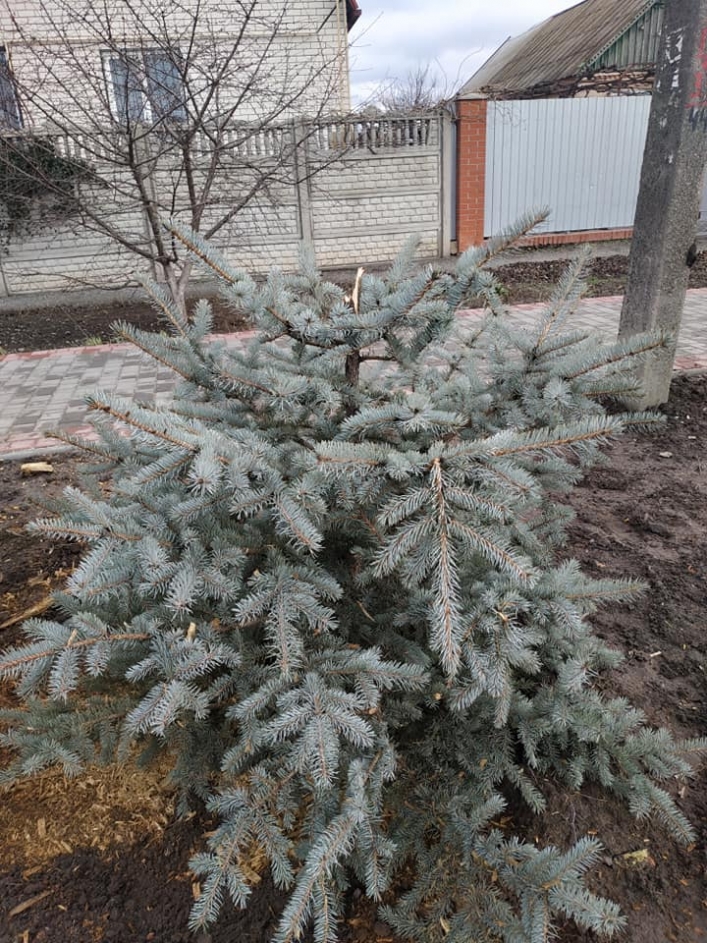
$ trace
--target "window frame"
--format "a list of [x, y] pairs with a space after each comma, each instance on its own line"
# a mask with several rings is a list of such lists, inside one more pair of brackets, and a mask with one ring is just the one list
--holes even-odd
[[[188, 118], [184, 93], [185, 85], [181, 67], [181, 54], [175, 46], [171, 48], [139, 46], [120, 49], [114, 48], [101, 50], [101, 59], [111, 115], [115, 121], [123, 127], [134, 125], [184, 124]], [[168, 63], [172, 79], [176, 79], [174, 90], [154, 77], [163, 63]], [[119, 80], [116, 76], [114, 63], [121, 63], [125, 70], [125, 86], [122, 92], [122, 101], [118, 98]], [[172, 96], [175, 104], [171, 107], [161, 107], [159, 100], [160, 94], [166, 99]], [[132, 107], [130, 97], [134, 94], [139, 95], [141, 104], [137, 110]], [[132, 65], [135, 78], [134, 86], [130, 87], [130, 71]]]
[[7, 47], [0, 44], [0, 133], [22, 131], [24, 127], [24, 117], [16, 81], [12, 69]]

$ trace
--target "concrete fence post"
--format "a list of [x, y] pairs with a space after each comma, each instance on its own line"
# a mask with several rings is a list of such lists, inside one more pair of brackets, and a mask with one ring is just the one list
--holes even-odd
[[456, 214], [457, 186], [456, 124], [454, 117], [446, 107], [438, 116], [439, 128], [440, 168], [440, 229], [439, 252], [440, 258], [456, 254], [457, 248]]
[[293, 136], [293, 160], [295, 179], [294, 184], [298, 210], [300, 237], [303, 245], [315, 252], [315, 238], [312, 213], [312, 202], [310, 182], [313, 170], [309, 144], [309, 140], [312, 129], [303, 119], [292, 119], [291, 132]]

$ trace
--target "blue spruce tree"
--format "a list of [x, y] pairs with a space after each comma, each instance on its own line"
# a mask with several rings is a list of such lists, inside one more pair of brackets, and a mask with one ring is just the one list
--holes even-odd
[[[60, 516], [34, 525], [39, 532], [82, 540], [89, 548], [56, 601], [62, 617], [26, 623], [27, 643], [0, 657], [1, 676], [15, 680], [25, 707], [5, 713], [2, 740], [16, 754], [5, 781], [58, 764], [70, 775], [98, 757], [107, 762], [127, 754], [168, 755], [184, 810], [195, 797], [219, 815], [220, 824], [191, 863], [203, 890], [191, 914], [194, 929], [210, 924], [227, 899], [242, 908], [252, 892], [244, 860], [255, 843], [266, 856], [275, 884], [290, 893], [274, 940], [295, 942], [312, 922], [317, 943], [335, 942], [345, 892], [356, 880], [376, 902], [393, 887], [401, 864], [414, 876], [384, 915], [401, 935], [417, 941], [543, 943], [560, 915], [609, 937], [624, 924], [616, 906], [590, 893], [583, 878], [600, 853], [597, 841], [586, 837], [566, 851], [527, 843], [493, 826], [512, 790], [539, 811], [548, 777], [574, 790], [590, 779], [624, 800], [636, 816], [657, 816], [678, 840], [689, 841], [692, 831], [666, 790], [667, 781], [690, 773], [689, 755], [705, 744], [676, 742], [663, 730], [649, 729], [639, 711], [598, 691], [594, 680], [621, 659], [592, 633], [588, 618], [597, 606], [630, 598], [641, 587], [623, 580], [589, 580], [574, 561], [558, 562], [570, 512], [559, 500], [601, 456], [601, 445], [628, 425], [655, 423], [653, 415], [609, 415], [603, 398], [632, 390], [631, 362], [665, 342], [656, 336], [605, 345], [570, 320], [582, 287], [581, 261], [571, 267], [535, 327], [522, 329], [505, 314], [486, 262], [536, 221], [529, 218], [500, 238], [462, 255], [453, 275], [413, 267], [411, 244], [383, 278], [359, 271], [351, 295], [323, 279], [308, 259], [297, 277], [274, 271], [260, 285], [190, 233], [173, 232], [220, 279], [226, 299], [257, 328], [257, 338], [238, 351], [207, 341], [212, 319], [204, 301], [186, 318], [157, 286], [150, 289], [171, 330], [152, 335], [123, 324], [119, 333], [178, 374], [182, 381], [170, 406], [137, 405], [105, 392], [91, 398], [99, 441], [66, 440], [89, 453], [95, 480], [110, 478], [110, 491], [68, 489]], [[480, 295], [488, 306], [484, 319], [465, 327], [456, 311]]]

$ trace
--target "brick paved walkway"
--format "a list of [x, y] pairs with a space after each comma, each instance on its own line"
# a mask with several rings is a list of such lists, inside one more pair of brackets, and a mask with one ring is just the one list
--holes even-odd
[[[107, 389], [125, 396], [135, 396], [145, 401], [168, 397], [174, 383], [173, 374], [130, 345], [118, 344], [6, 355], [0, 362], [0, 460], [57, 448], [57, 441], [46, 437], [45, 432], [59, 429], [76, 434], [87, 433], [85, 396], [95, 389]], [[707, 368], [707, 288], [688, 291], [677, 352], [676, 369]], [[578, 310], [576, 322], [605, 336], [616, 337], [622, 298], [616, 297], [583, 300]], [[513, 316], [522, 322], [531, 320], [543, 305], [519, 305], [511, 309]], [[244, 336], [228, 335], [227, 343], [238, 345]], [[478, 312], [468, 312], [467, 317], [478, 317]]]

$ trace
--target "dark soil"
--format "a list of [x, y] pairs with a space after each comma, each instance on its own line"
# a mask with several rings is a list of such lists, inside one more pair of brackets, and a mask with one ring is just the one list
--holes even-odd
[[[14, 313], [0, 312], [0, 352], [12, 353], [108, 343], [115, 340], [113, 326], [117, 321], [126, 321], [146, 331], [159, 331], [165, 329], [165, 322], [149, 303], [130, 303], [118, 304], [105, 302], [91, 307], [80, 307], [63, 304], [58, 304], [50, 309], [45, 308]], [[242, 318], [229, 309], [222, 301], [216, 300], [213, 306], [215, 333], [228, 333], [243, 330], [246, 326]]]
[[[79, 307], [62, 304], [52, 308], [11, 314], [0, 312], [0, 351], [19, 352], [106, 343], [113, 339], [112, 325], [119, 320], [126, 320], [146, 330], [162, 330], [164, 325], [155, 310], [148, 304], [133, 303], [120, 305], [104, 303], [93, 307]], [[519, 250], [518, 261], [497, 267], [495, 271], [503, 288], [503, 299], [508, 304], [532, 303], [547, 299], [567, 266], [567, 260], [523, 261], [523, 250]], [[623, 294], [629, 258], [621, 255], [595, 258], [588, 266], [587, 297]], [[243, 319], [217, 298], [214, 304], [214, 329], [216, 333], [239, 331], [247, 327]], [[701, 253], [690, 273], [690, 288], [707, 287], [707, 253]], [[345, 285], [351, 281], [350, 274], [338, 272], [331, 275], [334, 280]], [[567, 247], [568, 258], [573, 254], [573, 247]]]
[[[56, 471], [51, 476], [43, 475], [25, 479], [21, 476], [18, 463], [0, 464], [0, 627], [48, 596], [52, 589], [61, 585], [66, 575], [77, 563], [82, 548], [75, 542], [55, 541], [29, 536], [24, 528], [27, 523], [38, 518], [51, 516], [52, 499], [58, 497], [67, 484], [77, 484], [74, 462], [62, 457], [53, 460]], [[19, 630], [12, 628], [0, 629], [0, 648], [5, 648], [15, 640]]]
[[[570, 498], [578, 517], [571, 530], [568, 551], [592, 577], [637, 577], [649, 585], [645, 595], [629, 606], [601, 611], [593, 619], [599, 635], [626, 655], [624, 665], [608, 679], [608, 692], [626, 697], [645, 712], [651, 725], [667, 727], [680, 737], [707, 736], [707, 442], [707, 373], [677, 377], [665, 412], [669, 420], [658, 435], [628, 435], [608, 448], [610, 464], [593, 472]], [[604, 865], [595, 872], [591, 882], [597, 891], [618, 901], [629, 920], [628, 940], [649, 943], [707, 941], [707, 777], [704, 767], [695, 780], [672, 791], [697, 833], [696, 843], [684, 849], [653, 824], [637, 822], [598, 791], [587, 790], [582, 796], [563, 796], [545, 817], [539, 834], [561, 844], [595, 831], [608, 849]], [[644, 848], [649, 852], [646, 863], [635, 868], [624, 855]], [[566, 942], [586, 939], [574, 931], [565, 936]]]
[[[25, 901], [46, 894], [36, 905], [0, 926], [0, 940], [4, 943], [15, 943], [28, 930], [30, 943], [95, 943], [148, 943], [199, 943], [207, 937], [189, 932], [187, 924], [193, 900], [191, 878], [187, 866], [188, 858], [201, 839], [201, 826], [194, 820], [178, 822], [166, 830], [160, 844], [138, 843], [127, 849], [104, 854], [91, 849], [77, 849], [75, 853], [59, 855], [50, 866], [26, 878], [27, 871], [17, 867], [2, 877], [2, 902], [8, 911]], [[255, 893], [247, 910], [232, 913], [209, 933], [209, 943], [267, 943], [284, 900], [271, 885], [264, 885]]]
[[[627, 656], [622, 667], [601, 683], [608, 693], [627, 696], [653, 722], [686, 737], [707, 735], [707, 569], [707, 373], [676, 378], [664, 428], [656, 434], [630, 433], [610, 445], [610, 464], [594, 471], [570, 498], [577, 515], [566, 550], [593, 576], [640, 578], [648, 583], [647, 593], [631, 605], [599, 612], [594, 621], [599, 633]], [[197, 942], [185, 929], [193, 888], [187, 865], [190, 854], [200, 846], [204, 822], [197, 818], [175, 823], [160, 772], [140, 778], [127, 767], [109, 781], [96, 769], [70, 784], [54, 773], [11, 789], [0, 804], [0, 844], [5, 852], [0, 868], [0, 943]], [[653, 943], [707, 941], [707, 779], [703, 773], [687, 784], [674, 783], [673, 793], [698, 832], [695, 843], [683, 849], [653, 823], [635, 822], [625, 808], [591, 787], [574, 794], [559, 793], [548, 783], [542, 784], [551, 799], [547, 813], [535, 818], [519, 811], [511, 824], [542, 843], [564, 846], [585, 834], [598, 834], [606, 848], [602, 864], [590, 876], [593, 889], [619, 902], [630, 923], [625, 940]], [[0, 623], [43, 597], [51, 583], [76, 560], [74, 545], [51, 545], [21, 532], [21, 525], [65, 483], [75, 482], [75, 461], [67, 455], [52, 458], [56, 472], [46, 479], [21, 479], [17, 463], [0, 464], [0, 564], [4, 610]], [[265, 943], [281, 902], [264, 877], [254, 889], [251, 906], [243, 915], [228, 914], [212, 933], [213, 943]], [[374, 911], [359, 897], [352, 900], [343, 939], [370, 943], [394, 940], [387, 925], [377, 922]], [[569, 925], [560, 929], [561, 943], [588, 942], [592, 937]], [[0, 648], [16, 640], [16, 626], [0, 630]]]
[[[541, 262], [522, 261], [522, 249], [518, 260], [512, 264], [495, 267], [494, 272], [503, 288], [503, 299], [508, 304], [517, 304], [538, 302], [548, 299], [567, 267], [567, 259], [545, 260]], [[587, 297], [620, 295], [624, 293], [628, 269], [628, 256], [616, 255], [592, 258], [587, 270]], [[690, 271], [689, 288], [707, 287], [707, 251], [699, 255]], [[566, 258], [577, 254], [569, 247]]]

